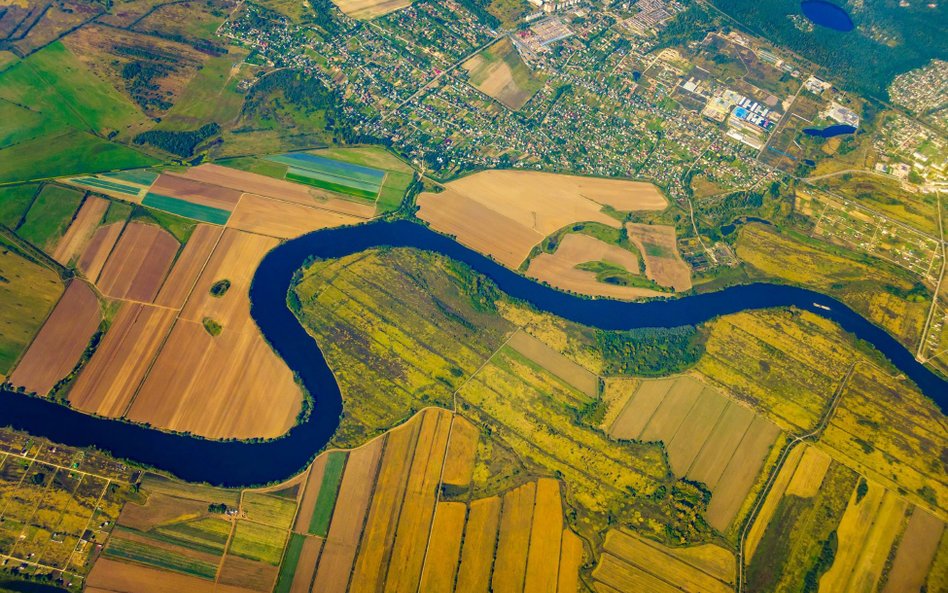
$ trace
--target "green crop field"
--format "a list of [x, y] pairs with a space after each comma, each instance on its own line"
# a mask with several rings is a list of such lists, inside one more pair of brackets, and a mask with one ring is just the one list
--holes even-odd
[[243, 497], [241, 505], [250, 520], [285, 529], [289, 529], [296, 512], [296, 504], [295, 500], [282, 498], [267, 494], [255, 492], [246, 492]]
[[0, 187], [0, 224], [12, 229], [17, 227], [23, 216], [30, 207], [39, 187], [39, 184], [21, 184], [16, 185]]
[[159, 526], [149, 531], [148, 536], [152, 539], [182, 546], [191, 549], [218, 555], [223, 554], [231, 529], [231, 523], [218, 517], [211, 516], [189, 521], [182, 521]]
[[385, 171], [386, 175], [376, 201], [377, 211], [382, 213], [397, 209], [414, 178], [414, 172], [412, 168], [386, 149], [376, 146], [341, 148], [331, 148], [313, 151], [315, 155], [364, 166], [371, 167]]
[[118, 528], [104, 551], [104, 556], [124, 560], [129, 560], [156, 567], [170, 570], [211, 580], [215, 578], [218, 566], [209, 562], [190, 557], [182, 553], [139, 542], [121, 538]]
[[229, 548], [228, 553], [252, 560], [264, 562], [275, 566], [280, 564], [287, 535], [287, 530], [248, 521], [240, 520], [237, 525], [234, 536]]
[[149, 192], [142, 202], [144, 206], [161, 210], [189, 218], [219, 225], [225, 225], [231, 213], [225, 210], [189, 202], [179, 199]]
[[41, 113], [46, 121], [65, 127], [102, 132], [112, 130], [121, 131], [133, 123], [143, 120], [144, 116], [132, 102], [107, 83], [94, 76], [62, 43], [57, 41], [0, 73], [0, 97], [16, 104], [25, 105]]
[[53, 246], [63, 234], [69, 225], [83, 198], [82, 193], [76, 190], [54, 185], [45, 185], [37, 196], [21, 224], [16, 230], [19, 236], [41, 249], [47, 249]]
[[119, 171], [104, 173], [99, 177], [105, 177], [137, 184], [145, 186], [149, 186], [158, 178], [158, 173], [147, 169], [141, 169], [137, 170]]
[[328, 532], [328, 528], [342, 476], [346, 460], [346, 454], [341, 452], [330, 452], [327, 458], [325, 471], [308, 531], [312, 534], [325, 537]]
[[108, 142], [89, 133], [66, 129], [62, 134], [54, 137], [45, 136], [0, 149], [0, 182], [40, 179], [118, 169], [145, 167], [158, 163], [155, 159], [123, 145]]
[[0, 326], [3, 330], [0, 334], [0, 374], [6, 375], [36, 333], [62, 293], [64, 288], [57, 274], [51, 270], [22, 255], [4, 238], [0, 235]]
[[278, 578], [277, 583], [274, 589], [274, 593], [289, 593], [299, 560], [303, 545], [305, 541], [305, 536], [298, 534], [292, 533], [285, 554], [282, 561]]

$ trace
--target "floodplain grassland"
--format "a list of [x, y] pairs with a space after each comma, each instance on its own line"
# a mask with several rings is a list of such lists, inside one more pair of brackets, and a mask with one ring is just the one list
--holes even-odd
[[887, 262], [840, 247], [836, 247], [798, 235], [778, 232], [757, 224], [748, 224], [742, 230], [737, 243], [737, 255], [750, 266], [751, 278], [756, 275], [814, 288], [838, 298], [890, 332], [911, 350], [915, 348], [920, 338], [930, 302], [929, 290], [914, 275]]
[[898, 492], [909, 501], [942, 516], [948, 509], [948, 480], [946, 476], [946, 462], [941, 452], [945, 444], [944, 417], [939, 409], [910, 383], [871, 363], [860, 363], [844, 388], [839, 405], [820, 440], [826, 451], [836, 459], [853, 467], [870, 479]]
[[833, 323], [808, 312], [776, 309], [743, 313], [719, 318], [707, 324], [710, 330], [705, 352], [695, 367], [725, 392], [749, 403], [766, 414], [784, 430], [792, 433], [807, 432], [813, 428], [845, 374], [854, 357], [849, 338]]
[[17, 360], [38, 331], [63, 292], [64, 286], [56, 272], [22, 253], [4, 237], [0, 236], [0, 278], [0, 323], [4, 329], [0, 336], [0, 375], [7, 375]]
[[813, 497], [785, 496], [772, 492], [778, 501], [760, 536], [754, 553], [747, 566], [745, 583], [749, 591], [816, 591], [812, 584], [805, 589], [805, 581], [817, 581], [832, 563], [832, 556], [822, 550], [835, 550], [837, 538], [836, 534], [840, 521], [859, 480], [858, 475], [847, 467], [834, 462], [825, 474], [822, 485]]
[[[658, 446], [617, 442], [597, 430], [598, 393], [586, 394], [508, 346], [498, 349], [514, 327], [495, 311], [509, 308], [490, 284], [454, 262], [433, 255], [400, 249], [376, 250], [338, 260], [316, 262], [305, 270], [294, 290], [303, 324], [326, 349], [326, 356], [342, 387], [345, 411], [335, 443], [360, 443], [424, 405], [450, 406], [456, 389], [460, 413], [477, 425], [490, 427], [492, 438], [479, 444], [471, 491], [476, 496], [497, 495], [523, 482], [524, 475], [561, 475], [570, 486], [566, 496], [571, 507], [579, 510], [576, 527], [593, 538], [604, 527], [607, 514], [626, 517], [645, 529], [656, 529], [656, 537], [696, 538], [709, 530], [700, 517], [706, 503], [698, 488], [670, 477]], [[670, 532], [657, 526], [666, 518], [671, 522]], [[689, 511], [676, 514], [670, 510], [678, 504]]]

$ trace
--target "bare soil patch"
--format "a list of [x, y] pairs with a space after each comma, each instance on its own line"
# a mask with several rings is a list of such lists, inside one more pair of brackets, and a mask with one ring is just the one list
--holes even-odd
[[146, 302], [150, 302], [155, 298], [177, 252], [179, 244], [171, 234], [155, 225], [134, 222], [127, 225], [107, 261], [97, 282], [97, 286], [105, 295], [115, 298]]
[[661, 285], [671, 287], [680, 292], [691, 289], [691, 269], [682, 259], [677, 247], [674, 227], [663, 225], [653, 225], [628, 223], [627, 227], [630, 239], [640, 251], [645, 259], [647, 276]]
[[47, 395], [59, 381], [72, 372], [99, 326], [102, 318], [97, 297], [90, 287], [82, 280], [73, 280], [70, 284], [9, 378], [12, 384], [39, 395]]

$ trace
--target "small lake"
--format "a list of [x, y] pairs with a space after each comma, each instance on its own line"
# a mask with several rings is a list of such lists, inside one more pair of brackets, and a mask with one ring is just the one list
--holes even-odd
[[805, 128], [803, 131], [805, 135], [814, 136], [825, 138], [829, 138], [842, 135], [853, 134], [857, 131], [857, 128], [844, 124], [837, 124], [822, 128]]
[[815, 24], [840, 32], [847, 32], [854, 30], [854, 25], [848, 13], [841, 7], [835, 4], [821, 0], [806, 0], [801, 3], [801, 9], [806, 18]]

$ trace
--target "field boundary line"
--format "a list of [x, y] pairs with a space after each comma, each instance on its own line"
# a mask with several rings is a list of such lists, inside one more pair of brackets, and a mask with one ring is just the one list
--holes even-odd
[[441, 493], [444, 485], [443, 478], [455, 422], [460, 416], [457, 410], [457, 394], [463, 388], [484, 368], [488, 365], [491, 361], [509, 342], [522, 329], [518, 327], [509, 334], [501, 345], [490, 354], [487, 358], [452, 394], [453, 406], [451, 413], [451, 424], [441, 461], [441, 466], [435, 500], [434, 510], [428, 530], [425, 547], [425, 552], [422, 563], [416, 593], [422, 593], [421, 588], [421, 577], [428, 562], [433, 526], [438, 507], [441, 501]]
[[925, 345], [935, 313], [938, 308], [939, 294], [942, 283], [944, 279], [946, 264], [946, 257], [948, 257], [948, 251], [945, 247], [941, 197], [941, 192], [936, 190], [936, 199], [940, 238], [942, 239], [940, 243], [942, 255], [941, 267], [938, 280], [935, 286], [931, 306], [919, 340], [919, 344], [916, 354], [916, 359], [924, 364], [931, 358], [937, 357], [940, 353], [937, 353], [928, 359], [923, 359], [923, 352]]
[[[174, 330], [176, 328], [184, 310], [191, 298], [197, 285], [204, 273], [210, 260], [215, 254], [223, 237], [224, 231], [222, 230], [209, 255], [200, 269], [185, 298], [184, 303], [175, 316], [167, 332], [155, 352], [155, 356], [151, 360], [143, 375], [141, 380], [135, 388], [125, 408], [119, 418], [125, 418], [140, 393], [141, 389], [149, 377], [159, 357], [162, 353]], [[167, 275], [159, 288], [159, 294], [167, 279]], [[168, 431], [173, 431], [169, 428], [162, 428], [159, 430]]]
[[846, 386], [861, 360], [857, 358], [852, 362], [835, 391], [829, 405], [816, 425], [810, 432], [794, 437], [787, 442], [777, 459], [764, 486], [758, 494], [756, 502], [745, 519], [738, 537], [738, 548], [736, 556], [737, 568], [735, 588], [737, 593], [744, 593], [746, 585], [745, 566], [745, 547], [747, 537], [783, 466], [790, 454], [796, 446], [804, 442], [818, 440], [834, 415]]

